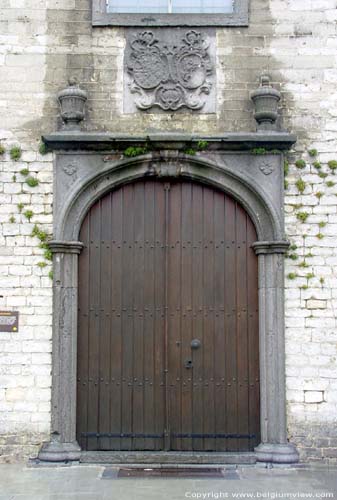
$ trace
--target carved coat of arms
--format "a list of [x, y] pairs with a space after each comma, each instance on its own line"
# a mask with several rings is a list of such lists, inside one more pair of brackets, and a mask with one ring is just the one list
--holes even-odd
[[200, 110], [204, 106], [206, 97], [210, 92], [212, 85], [210, 78], [214, 70], [210, 55], [208, 50], [209, 44], [204, 34], [192, 30], [185, 33], [182, 38], [174, 43], [159, 41], [151, 31], [140, 32], [130, 41], [126, 63], [128, 72], [131, 78], [130, 89], [131, 93], [136, 95], [135, 104], [140, 110], [146, 110], [156, 106], [166, 111], [175, 111], [183, 107], [193, 110]]

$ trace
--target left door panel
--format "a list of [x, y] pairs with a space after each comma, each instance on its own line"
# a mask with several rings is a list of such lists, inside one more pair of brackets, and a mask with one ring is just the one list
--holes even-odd
[[165, 193], [162, 183], [147, 181], [124, 186], [106, 195], [91, 208], [82, 225], [80, 239], [85, 245], [79, 261], [79, 300], [77, 410], [77, 438], [83, 450], [160, 450], [164, 448], [165, 393], [164, 376], [165, 358], [164, 354], [165, 312]]

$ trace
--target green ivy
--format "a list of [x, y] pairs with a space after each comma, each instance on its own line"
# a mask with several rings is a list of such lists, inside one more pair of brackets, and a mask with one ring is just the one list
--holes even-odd
[[310, 149], [308, 152], [310, 157], [316, 157], [318, 153], [317, 149]]
[[13, 161], [17, 161], [21, 158], [22, 154], [22, 150], [20, 146], [13, 146], [10, 150], [10, 156]]
[[292, 272], [293, 273], [289, 273], [287, 276], [288, 279], [291, 280], [295, 280], [298, 276], [296, 273]]
[[26, 181], [25, 181], [28, 186], [33, 188], [39, 185], [39, 180], [37, 178], [33, 177], [27, 177]]
[[262, 147], [258, 147], [260, 148], [253, 148], [251, 151], [252, 154], [257, 155], [263, 155], [267, 154], [267, 150], [264, 148]]
[[23, 214], [29, 222], [30, 222], [32, 218], [34, 215], [33, 211], [31, 210], [26, 210]]
[[323, 172], [319, 172], [319, 174], [318, 174], [320, 178], [324, 179], [329, 176], [328, 175], [328, 174]]
[[17, 204], [17, 207], [20, 213], [21, 213], [24, 207], [24, 204], [21, 202]]
[[45, 143], [40, 143], [39, 148], [39, 152], [41, 155], [45, 155], [51, 152], [51, 151]]
[[10, 224], [11, 223], [15, 223], [16, 221], [15, 217], [13, 216], [15, 215], [11, 215], [9, 219]]
[[43, 261], [40, 262], [39, 263], [38, 261], [37, 266], [42, 269], [43, 268], [47, 267], [47, 263]]
[[330, 160], [328, 163], [329, 168], [333, 171], [335, 171], [337, 168], [337, 161], [335, 160]]
[[26, 176], [25, 177], [29, 175], [29, 173], [30, 173], [28, 168], [25, 168], [19, 171], [21, 172], [19, 172], [22, 176]]
[[300, 169], [304, 169], [306, 166], [306, 164], [304, 160], [302, 159], [298, 159], [297, 161], [296, 159], [295, 166]]
[[322, 192], [316, 192], [315, 195], [318, 199], [323, 198], [321, 197], [325, 194]]
[[324, 236], [323, 234], [319, 232], [316, 236], [317, 238], [321, 240], [322, 238], [323, 240]]
[[4, 155], [6, 150], [4, 146], [0, 143], [0, 155]]
[[194, 156], [196, 155], [196, 150], [192, 148], [187, 148], [183, 150], [183, 153], [187, 155]]
[[45, 243], [48, 239], [48, 234], [44, 231], [40, 229], [37, 225], [34, 225], [31, 235], [33, 237], [37, 237], [40, 241], [41, 242]]
[[209, 144], [208, 141], [203, 140], [199, 140], [197, 144], [197, 147], [199, 151], [202, 151], [207, 149]]
[[327, 223], [323, 221], [319, 222], [318, 226], [321, 228], [324, 228], [325, 227]]
[[321, 168], [321, 163], [319, 161], [315, 161], [313, 164], [314, 167], [318, 170], [322, 169]]
[[327, 181], [326, 183], [327, 187], [331, 187], [335, 186], [335, 182], [331, 181]]
[[298, 190], [301, 194], [303, 193], [306, 187], [306, 184], [302, 178], [301, 178], [296, 181], [296, 186]]
[[305, 222], [307, 219], [309, 215], [309, 213], [305, 212], [300, 212], [296, 215], [297, 217], [297, 219], [303, 222]]
[[146, 154], [147, 153], [149, 149], [148, 146], [143, 146], [145, 147], [128, 147], [123, 153], [125, 157], [135, 157]]

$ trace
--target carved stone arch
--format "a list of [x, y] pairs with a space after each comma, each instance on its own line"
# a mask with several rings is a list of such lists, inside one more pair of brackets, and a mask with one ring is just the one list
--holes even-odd
[[64, 201], [60, 212], [56, 216], [54, 237], [58, 240], [73, 241], [77, 240], [82, 222], [91, 205], [109, 191], [120, 185], [132, 182], [143, 177], [186, 178], [215, 187], [227, 193], [240, 203], [250, 216], [253, 221], [257, 231], [259, 241], [280, 241], [284, 239], [283, 220], [283, 215], [268, 192], [255, 181], [244, 177], [226, 166], [219, 166], [211, 160], [182, 158], [168, 162], [166, 157], [152, 159], [141, 157], [132, 160], [117, 162], [101, 171], [92, 173], [79, 184], [75, 184]]
[[53, 377], [52, 396], [52, 439], [42, 447], [39, 459], [53, 461], [76, 460], [80, 458], [81, 451], [76, 441], [76, 391], [78, 255], [83, 247], [78, 239], [81, 224], [91, 205], [114, 187], [146, 177], [185, 178], [210, 185], [224, 191], [238, 201], [251, 217], [257, 230], [258, 240], [253, 246], [259, 258], [259, 320], [261, 399], [261, 443], [256, 450], [256, 459], [260, 461], [286, 463], [296, 462], [299, 458], [295, 447], [288, 442], [286, 429], [284, 321], [284, 255], [288, 247], [284, 234], [283, 211], [283, 154], [268, 154], [261, 157], [248, 153], [215, 151], [195, 157], [187, 156], [176, 150], [155, 151], [144, 156], [126, 160], [117, 153], [110, 155], [98, 152], [85, 151], [77, 152], [74, 147], [70, 152], [63, 152], [57, 155], [55, 170], [54, 217], [54, 240], [50, 245], [54, 255]]

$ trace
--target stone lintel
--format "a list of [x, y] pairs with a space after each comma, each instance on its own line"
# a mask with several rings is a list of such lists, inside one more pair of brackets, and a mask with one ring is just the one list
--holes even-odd
[[256, 254], [256, 255], [267, 254], [285, 254], [287, 251], [289, 247], [290, 243], [287, 241], [259, 241], [255, 243], [252, 246]]
[[76, 241], [56, 241], [54, 240], [49, 242], [49, 247], [52, 252], [52, 253], [56, 254], [57, 253], [80, 254], [82, 250], [84, 245], [80, 242]]
[[207, 145], [204, 151], [249, 151], [258, 148], [262, 148], [275, 154], [280, 151], [289, 150], [296, 141], [296, 136], [287, 132], [262, 131], [258, 132], [236, 133], [229, 133], [218, 136], [196, 136], [188, 134], [174, 134], [168, 133], [154, 134], [150, 134], [142, 136], [131, 136], [111, 133], [72, 131], [60, 131], [48, 135], [44, 135], [42, 139], [49, 149], [57, 150], [106, 151], [104, 152], [119, 151], [123, 151], [129, 147], [143, 147], [147, 145], [149, 150], [172, 149], [183, 151], [188, 146], [197, 150], [199, 141], [206, 141]]

